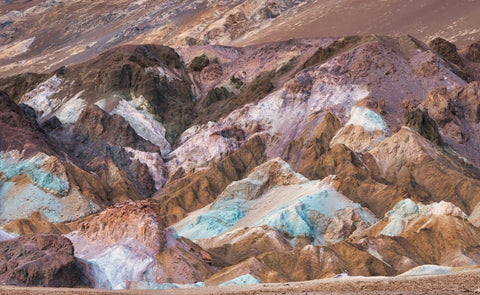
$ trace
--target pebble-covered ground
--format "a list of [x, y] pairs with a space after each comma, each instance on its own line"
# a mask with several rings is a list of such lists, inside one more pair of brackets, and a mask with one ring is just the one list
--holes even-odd
[[45, 294], [93, 294], [97, 295], [104, 294], [158, 294], [162, 295], [169, 294], [247, 294], [257, 295], [266, 294], [388, 294], [480, 294], [480, 267], [474, 270], [464, 271], [453, 274], [431, 276], [385, 277], [327, 279], [293, 283], [267, 284], [221, 287], [216, 287], [181, 289], [161, 290], [112, 291], [85, 289], [45, 288], [20, 288], [9, 286], [0, 286], [0, 294], [30, 294], [34, 295]]

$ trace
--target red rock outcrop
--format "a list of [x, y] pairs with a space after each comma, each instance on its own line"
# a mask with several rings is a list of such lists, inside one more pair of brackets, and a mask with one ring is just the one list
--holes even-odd
[[65, 287], [88, 286], [89, 283], [82, 274], [77, 264], [72, 243], [66, 238], [61, 236], [48, 234], [31, 234], [0, 242], [0, 283], [5, 284], [21, 286]]
[[95, 266], [86, 269], [95, 279], [95, 286], [99, 288], [125, 288], [132, 282], [143, 282], [160, 284], [169, 282], [181, 284], [194, 283], [198, 281], [203, 281], [214, 273], [216, 269], [213, 265], [212, 257], [197, 245], [186, 239], [177, 237], [173, 231], [164, 227], [165, 223], [161, 216], [161, 207], [155, 201], [147, 200], [134, 202], [130, 201], [122, 202], [108, 208], [95, 217], [81, 224], [78, 230], [67, 235], [72, 241], [75, 247], [75, 255], [87, 261], [95, 262]]
[[75, 136], [77, 136], [82, 143], [94, 143], [103, 145], [107, 144], [114, 145], [118, 145], [123, 147], [127, 146], [139, 150], [153, 152], [159, 152], [159, 148], [137, 135], [133, 129], [125, 119], [118, 115], [110, 115], [96, 105], [90, 105], [83, 110], [75, 124], [74, 130], [73, 131]]
[[26, 157], [31, 156], [39, 152], [42, 152], [46, 154], [58, 156], [60, 150], [59, 146], [54, 143], [38, 125], [36, 121], [31, 119], [24, 110], [15, 104], [6, 93], [0, 90], [0, 151], [15, 150], [23, 151]]

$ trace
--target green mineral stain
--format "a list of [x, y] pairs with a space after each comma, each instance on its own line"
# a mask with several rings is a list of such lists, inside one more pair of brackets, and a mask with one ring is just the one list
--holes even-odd
[[38, 156], [25, 160], [19, 160], [12, 157], [8, 154], [0, 154], [0, 174], [3, 174], [4, 181], [8, 181], [18, 175], [25, 175], [29, 177], [36, 186], [42, 189], [54, 191], [60, 194], [67, 192], [69, 188], [69, 184], [49, 171], [44, 170], [43, 166], [45, 162], [45, 158]]

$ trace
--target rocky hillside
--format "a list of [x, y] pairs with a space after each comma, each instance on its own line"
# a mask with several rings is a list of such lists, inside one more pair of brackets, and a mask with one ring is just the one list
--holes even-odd
[[[0, 224], [5, 232], [1, 236], [0, 251], [5, 267], [0, 268], [0, 283], [33, 286], [91, 286], [96, 288], [155, 289], [298, 281], [338, 276], [395, 276], [411, 270], [436, 270], [428, 265], [444, 266], [442, 270], [479, 265], [480, 221], [480, 119], [478, 43], [459, 50], [445, 39], [435, 39], [427, 44], [410, 36], [394, 37], [367, 35], [361, 36], [301, 39], [243, 47], [195, 46], [176, 50], [161, 45], [123, 45], [106, 51], [90, 60], [43, 73], [26, 73], [0, 78], [0, 191]], [[58, 265], [48, 265], [48, 257], [57, 257]]]
[[175, 48], [196, 45], [232, 45], [241, 46], [299, 38], [308, 38], [322, 36], [342, 36], [374, 33], [397, 36], [411, 34], [426, 42], [439, 35], [463, 47], [478, 39], [480, 35], [478, 18], [480, 7], [477, 1], [465, 0], [450, 2], [440, 0], [412, 1], [395, 0], [391, 1], [372, 0], [362, 1], [340, 0], [250, 0], [216, 1], [199, 0], [165, 1], [143, 0], [132, 1], [122, 0], [109, 1], [73, 0], [0, 0], [0, 76], [4, 77], [21, 72], [50, 72], [64, 65], [70, 65], [85, 61], [113, 47], [126, 44], [164, 44]]
[[[51, 1], [0, 1], [0, 284], [27, 286], [78, 286], [111, 289], [160, 289], [301, 281], [340, 276], [392, 276], [463, 269], [480, 264], [480, 42], [476, 42], [478, 6], [474, 1], [457, 1], [455, 5], [435, 0], [407, 5], [402, 1], [354, 1], [353, 5], [344, 5], [344, 1], [83, 1]], [[367, 34], [379, 21], [388, 35]], [[418, 39], [406, 34], [415, 26]]]

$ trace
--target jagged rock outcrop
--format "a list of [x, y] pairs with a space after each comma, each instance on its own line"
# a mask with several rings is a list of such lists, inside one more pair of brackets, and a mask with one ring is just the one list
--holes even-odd
[[309, 133], [310, 129], [306, 129], [299, 137], [290, 142], [282, 158], [289, 162], [295, 170], [309, 178], [316, 178], [315, 172], [319, 170], [315, 165], [318, 158], [329, 150], [329, 146], [331, 141], [342, 125], [339, 119], [332, 113], [328, 112], [322, 122]]
[[73, 132], [79, 139], [81, 142], [103, 144], [118, 145], [124, 147], [129, 147], [138, 150], [152, 152], [159, 152], [159, 148], [137, 135], [134, 130], [124, 118], [119, 115], [110, 115], [96, 105], [92, 105], [85, 108], [80, 115], [75, 124]]
[[[129, 150], [135, 153], [149, 154], [154, 158], [157, 154], [157, 158], [161, 159], [159, 148], [138, 135], [125, 119], [119, 115], [110, 115], [94, 104], [83, 110], [75, 124], [73, 131], [75, 139], [72, 145], [74, 155], [82, 161], [92, 171], [96, 173], [114, 189], [117, 200], [134, 199], [151, 196], [155, 191], [155, 182], [152, 176], [148, 165], [130, 156]], [[163, 179], [162, 167], [154, 167], [160, 170], [156, 176], [161, 178], [157, 186], [163, 185]], [[164, 164], [159, 160], [158, 165]], [[135, 188], [130, 189], [131, 185]]]
[[158, 200], [163, 208], [164, 219], [170, 224], [178, 221], [184, 217], [187, 213], [200, 208], [212, 202], [223, 190], [229, 183], [239, 179], [258, 165], [265, 161], [265, 141], [261, 136], [254, 137], [235, 152], [221, 160], [218, 164], [213, 165], [213, 167], [186, 175], [182, 175], [182, 171], [177, 171], [174, 177], [178, 175], [183, 177], [174, 179], [167, 184], [164, 189], [160, 190], [154, 198]]
[[463, 63], [457, 51], [456, 45], [444, 39], [439, 37], [437, 37], [429, 42], [429, 46], [438, 53], [445, 59], [454, 64], [459, 66], [463, 66]]
[[108, 186], [95, 176], [79, 168], [65, 157], [65, 150], [49, 136], [44, 131], [31, 116], [9, 99], [7, 95], [2, 92], [0, 96], [0, 140], [0, 185], [1, 189], [0, 196], [4, 200], [1, 205], [2, 211], [0, 219], [2, 223], [22, 218], [27, 218], [38, 212], [43, 220], [54, 222], [74, 220], [99, 211], [109, 202], [109, 195]]
[[380, 175], [388, 181], [406, 189], [410, 195], [423, 202], [444, 201], [452, 202], [468, 214], [472, 213], [479, 200], [475, 191], [479, 190], [478, 170], [462, 160], [456, 155], [448, 152], [411, 130], [403, 127], [399, 132], [381, 142], [373, 149], [369, 153], [373, 155], [379, 168]]
[[467, 47], [467, 58], [472, 62], [476, 63], [480, 63], [480, 45], [477, 41], [476, 43], [473, 43]]
[[0, 283], [19, 286], [67, 287], [88, 286], [90, 283], [82, 273], [77, 260], [74, 256], [74, 250], [71, 242], [66, 238], [61, 236], [48, 234], [30, 234], [0, 242]]
[[463, 156], [477, 165], [479, 162], [477, 144], [480, 140], [478, 136], [479, 124], [479, 107], [480, 103], [479, 88], [478, 82], [472, 82], [462, 87], [459, 87], [449, 90], [441, 88], [431, 91], [421, 106], [427, 109], [429, 114], [435, 121], [438, 125], [440, 133], [446, 142], [450, 145]]
[[0, 79], [0, 89], [7, 93], [13, 101], [18, 102], [21, 97], [25, 94], [31, 91], [39, 85], [42, 82], [48, 78], [48, 74], [26, 73], [12, 76]]
[[478, 244], [479, 234], [478, 229], [468, 221], [465, 213], [453, 204], [443, 201], [426, 205], [417, 204], [409, 199], [405, 199], [398, 203], [392, 210], [388, 212], [383, 220], [364, 233], [364, 236], [354, 242], [357, 247], [374, 255], [392, 267], [398, 274], [417, 266], [427, 264], [450, 266], [463, 266], [476, 265], [478, 258], [478, 249], [474, 245]]
[[422, 110], [417, 109], [412, 111], [406, 110], [404, 117], [404, 126], [408, 127], [415, 131], [424, 137], [437, 145], [442, 146], [443, 142], [436, 123], [429, 115], [427, 110]]
[[0, 125], [1, 123], [0, 134], [1, 138], [0, 143], [0, 148], [2, 151], [11, 150], [15, 150], [24, 151], [25, 156], [30, 156], [38, 152], [41, 152], [56, 155], [59, 148], [54, 143], [37, 124], [36, 121], [30, 119], [26, 112], [15, 104], [5, 92], [0, 91]]
[[67, 235], [75, 247], [75, 256], [92, 263], [85, 271], [93, 275], [95, 279], [94, 285], [98, 288], [126, 288], [137, 283], [157, 284], [168, 283], [188, 284], [203, 281], [215, 272], [211, 256], [197, 245], [186, 239], [176, 236], [173, 230], [164, 227], [165, 222], [160, 215], [161, 208], [155, 201], [127, 201], [115, 205], [103, 211], [97, 216], [82, 224], [78, 230]]

